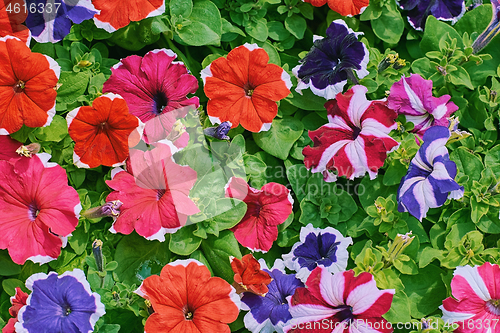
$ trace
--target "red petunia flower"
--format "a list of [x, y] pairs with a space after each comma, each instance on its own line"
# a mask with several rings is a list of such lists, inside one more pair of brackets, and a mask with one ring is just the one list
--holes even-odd
[[369, 0], [303, 0], [309, 3], [316, 7], [320, 7], [328, 3], [330, 9], [344, 16], [350, 16], [357, 15], [363, 12], [369, 4]]
[[23, 124], [29, 127], [44, 127], [50, 124], [55, 113], [56, 86], [60, 72], [60, 66], [51, 58], [43, 54], [33, 53], [21, 40], [8, 36], [0, 39], [0, 83], [0, 135], [10, 134], [20, 130]]
[[92, 0], [92, 3], [96, 9], [100, 11], [100, 13], [94, 16], [94, 21], [97, 27], [101, 28], [109, 32], [113, 32], [128, 25], [131, 21], [140, 21], [148, 17], [152, 17], [160, 15], [165, 12], [165, 0]]
[[156, 142], [166, 138], [171, 141], [178, 147], [187, 145], [188, 135], [182, 127], [178, 125], [178, 120], [185, 117], [190, 109], [198, 108], [199, 104], [198, 97], [187, 98], [188, 94], [195, 93], [198, 88], [198, 81], [193, 75], [189, 74], [186, 67], [181, 63], [174, 61], [177, 55], [168, 49], [158, 49], [149, 52], [143, 57], [133, 55], [126, 58], [112, 68], [112, 76], [104, 83], [103, 92], [110, 92], [118, 94], [126, 100], [130, 113], [136, 116], [145, 124], [144, 135], [144, 142], [149, 143]]
[[226, 186], [226, 197], [232, 197], [244, 201], [247, 205], [247, 211], [241, 222], [231, 229], [234, 233], [235, 237], [240, 244], [254, 251], [261, 251], [266, 252], [271, 248], [273, 243], [278, 238], [278, 231], [277, 226], [285, 221], [292, 212], [293, 200], [288, 189], [284, 186], [280, 184], [272, 182], [264, 185], [260, 191], [251, 187], [241, 178], [232, 177]]
[[209, 270], [201, 263], [192, 259], [178, 260], [167, 265], [162, 270], [160, 276], [154, 275], [147, 277], [136, 292], [143, 297], [151, 302], [154, 312], [147, 320], [144, 329], [146, 333], [160, 333], [164, 332], [175, 333], [227, 333], [231, 331], [227, 324], [237, 319], [239, 313], [240, 299], [231, 286], [225, 281], [218, 277], [211, 277]]
[[17, 321], [17, 316], [19, 311], [22, 307], [26, 305], [27, 299], [29, 295], [21, 290], [18, 286], [15, 289], [15, 295], [12, 297], [10, 299], [12, 305], [9, 309], [9, 314], [14, 318], [10, 318], [6, 326], [2, 329], [2, 333], [15, 333], [16, 331], [14, 326]]
[[204, 83], [204, 91], [209, 100], [207, 106], [207, 111], [212, 123], [231, 122], [233, 129], [240, 124], [246, 129], [253, 132], [265, 131], [269, 130], [273, 119], [276, 117], [278, 110], [276, 102], [288, 96], [292, 85], [288, 73], [275, 64], [268, 64], [269, 57], [265, 50], [254, 44], [246, 44], [233, 49], [226, 58], [222, 57], [215, 60], [200, 73]]
[[27, 259], [37, 263], [44, 263], [56, 259], [59, 255], [66, 238], [77, 226], [81, 206], [78, 194], [74, 188], [68, 186], [66, 171], [55, 163], [49, 163], [50, 155], [44, 153], [28, 158], [21, 158], [9, 161], [0, 161], [0, 228], [2, 232], [0, 236], [0, 249], [7, 249], [13, 261], [18, 264], [24, 264]]
[[73, 159], [75, 164], [80, 167], [90, 168], [94, 168], [100, 165], [111, 166], [115, 166], [122, 165], [129, 154], [129, 136], [139, 125], [139, 120], [134, 116], [130, 114], [126, 102], [121, 96], [113, 94], [104, 94], [94, 100], [92, 106], [82, 106], [68, 113], [67, 118], [69, 136], [75, 141]]
[[252, 254], [244, 255], [241, 260], [230, 256], [231, 266], [234, 273], [235, 273], [233, 286], [235, 287], [237, 293], [249, 292], [261, 296], [265, 296], [269, 290], [267, 286], [272, 280], [269, 274], [261, 269], [260, 263], [254, 258]]
[[120, 208], [120, 214], [109, 231], [129, 234], [135, 229], [138, 234], [149, 240], [157, 240], [164, 241], [165, 233], [173, 233], [186, 223], [188, 215], [196, 214], [200, 211], [188, 195], [197, 178], [196, 172], [187, 166], [181, 166], [174, 163], [169, 145], [158, 143], [154, 149], [146, 152], [134, 149], [130, 150], [130, 159], [127, 163], [127, 172], [119, 169], [112, 173], [113, 179], [105, 182], [115, 191], [108, 195], [106, 202], [118, 200], [124, 204]]
[[25, 2], [22, 0], [5, 0], [0, 3], [0, 37], [13, 36], [19, 38], [23, 42], [29, 47], [31, 36], [30, 30], [22, 24], [27, 18], [28, 14], [25, 8]]

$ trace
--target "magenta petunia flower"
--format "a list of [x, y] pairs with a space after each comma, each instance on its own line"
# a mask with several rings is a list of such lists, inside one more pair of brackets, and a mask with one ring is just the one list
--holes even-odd
[[389, 109], [384, 101], [368, 101], [366, 97], [367, 87], [356, 85], [344, 94], [338, 93], [335, 100], [328, 101], [325, 105], [328, 112], [328, 123], [314, 131], [310, 131], [309, 135], [313, 142], [313, 147], [308, 146], [303, 149], [304, 165], [314, 173], [323, 172], [325, 181], [330, 182], [336, 181], [337, 176], [345, 176], [350, 179], [357, 177], [362, 177], [368, 172], [372, 180], [376, 177], [378, 169], [383, 166], [388, 153], [397, 147], [398, 143], [388, 135], [391, 130], [397, 127], [395, 121], [397, 114]]
[[254, 251], [268, 252], [273, 243], [278, 238], [278, 231], [277, 226], [285, 221], [292, 212], [293, 200], [288, 189], [283, 185], [272, 182], [264, 185], [260, 191], [251, 187], [241, 178], [232, 177], [226, 186], [226, 197], [235, 198], [244, 201], [247, 205], [247, 211], [244, 217], [236, 226], [231, 229], [234, 233], [235, 237], [240, 244]]
[[0, 161], [0, 231], [0, 249], [7, 249], [13, 261], [18, 264], [23, 264], [28, 259], [37, 263], [45, 263], [57, 258], [66, 239], [77, 226], [81, 206], [78, 194], [75, 189], [69, 186], [65, 170], [55, 163], [49, 163], [50, 155], [44, 153], [28, 158], [20, 158], [9, 161]]
[[393, 331], [392, 326], [381, 317], [390, 309], [395, 289], [379, 290], [373, 276], [369, 272], [364, 272], [355, 277], [353, 270], [341, 272], [332, 275], [325, 267], [319, 266], [313, 270], [306, 283], [307, 288], [297, 288], [290, 301], [290, 312], [293, 318], [289, 324], [284, 328], [285, 332], [295, 333], [322, 332], [333, 332], [354, 333], [365, 332], [376, 333], [380, 332], [388, 333]]
[[498, 325], [500, 319], [500, 266], [487, 262], [482, 265], [473, 267], [469, 266], [461, 266], [456, 268], [453, 278], [451, 282], [452, 296], [444, 300], [443, 305], [439, 307], [443, 312], [443, 319], [447, 324], [455, 323], [459, 327], [453, 332], [460, 333], [500, 333], [500, 325]]
[[190, 107], [196, 109], [199, 105], [198, 97], [187, 98], [187, 95], [195, 93], [198, 87], [198, 81], [194, 76], [189, 74], [183, 63], [174, 61], [176, 54], [166, 49], [157, 49], [147, 53], [144, 57], [133, 55], [123, 59], [112, 68], [112, 76], [104, 83], [103, 92], [111, 92], [121, 95], [127, 103], [130, 113], [138, 117], [146, 126], [144, 132], [144, 138], [147, 143], [154, 142], [167, 138], [175, 128], [174, 124], [177, 119], [185, 117]]
[[131, 149], [126, 172], [121, 169], [115, 169], [112, 173], [112, 180], [106, 182], [114, 191], [108, 195], [106, 202], [117, 200], [123, 203], [120, 208], [120, 214], [109, 231], [129, 234], [135, 229], [138, 234], [149, 240], [165, 241], [165, 233], [173, 233], [186, 223], [188, 215], [196, 214], [200, 211], [188, 195], [197, 178], [196, 172], [187, 166], [181, 166], [174, 163], [169, 145], [158, 143], [154, 149], [146, 152], [135, 149]]
[[9, 160], [13, 158], [17, 158], [21, 156], [16, 152], [16, 150], [23, 145], [19, 142], [13, 139], [8, 136], [0, 136], [0, 160]]
[[399, 114], [405, 114], [407, 122], [412, 122], [415, 126], [411, 132], [417, 133], [421, 138], [426, 130], [432, 126], [443, 126], [448, 127], [449, 122], [447, 118], [453, 113], [458, 110], [458, 106], [448, 100], [452, 97], [449, 95], [444, 95], [438, 98], [432, 96], [432, 89], [433, 85], [432, 80], [426, 80], [417, 74], [411, 74], [409, 78], [404, 77], [392, 86], [387, 100], [389, 108], [396, 111]]

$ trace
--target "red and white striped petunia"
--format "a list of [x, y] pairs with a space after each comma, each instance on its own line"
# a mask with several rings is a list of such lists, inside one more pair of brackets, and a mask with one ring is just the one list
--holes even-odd
[[[387, 153], [397, 148], [398, 143], [387, 134], [397, 127], [395, 121], [397, 114], [386, 106], [385, 101], [368, 101], [366, 97], [367, 87], [356, 85], [344, 94], [337, 94], [336, 99], [330, 101], [325, 104], [328, 114], [329, 122], [318, 129], [308, 133], [314, 144], [313, 147], [305, 147], [303, 151], [305, 166], [314, 173], [323, 172], [325, 181], [330, 182], [337, 180], [337, 176], [345, 176], [350, 179], [357, 177], [363, 177], [367, 171], [372, 180], [376, 177], [378, 169], [383, 166]], [[336, 170], [336, 174], [331, 173]]]
[[482, 265], [473, 267], [469, 266], [461, 266], [456, 268], [453, 278], [451, 282], [452, 296], [445, 299], [440, 307], [443, 312], [443, 319], [447, 324], [456, 323], [459, 327], [453, 332], [460, 333], [500, 333], [500, 266], [487, 262]]
[[284, 328], [285, 332], [293, 333], [320, 332], [334, 332], [355, 333], [362, 332], [377, 333], [381, 332], [388, 333], [393, 331], [392, 326], [381, 316], [390, 310], [395, 289], [379, 290], [372, 274], [364, 272], [355, 277], [353, 270], [341, 272], [332, 275], [326, 268], [319, 266], [313, 270], [306, 283], [307, 288], [297, 288], [290, 301], [290, 312], [293, 318], [289, 324]]

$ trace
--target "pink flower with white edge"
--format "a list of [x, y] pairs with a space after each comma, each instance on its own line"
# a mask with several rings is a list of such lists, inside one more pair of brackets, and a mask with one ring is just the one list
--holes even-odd
[[407, 122], [412, 122], [415, 126], [411, 131], [422, 137], [426, 130], [432, 126], [443, 126], [448, 127], [448, 119], [459, 107], [450, 101], [450, 95], [444, 95], [437, 98], [432, 96], [432, 89], [433, 85], [432, 80], [426, 80], [417, 74], [411, 74], [411, 77], [404, 77], [392, 86], [387, 100], [389, 108], [396, 111], [399, 114], [405, 114]]
[[175, 163], [172, 158], [172, 152], [167, 144], [157, 143], [154, 149], [146, 152], [134, 149], [130, 149], [130, 156], [127, 165], [127, 172], [119, 168], [112, 171], [112, 180], [105, 181], [114, 191], [108, 195], [106, 202], [117, 200], [123, 203], [120, 207], [120, 214], [109, 231], [130, 234], [134, 229], [140, 235], [149, 240], [165, 241], [165, 233], [172, 233], [185, 225], [188, 215], [198, 214], [199, 210], [189, 197], [189, 193], [197, 178], [197, 172], [187, 166], [181, 166]]
[[0, 160], [0, 231], [0, 249], [8, 249], [9, 254], [14, 262], [21, 265], [28, 259], [36, 263], [44, 263], [57, 259], [65, 243], [66, 239], [77, 226], [81, 207], [79, 196], [75, 189], [68, 185], [66, 171], [55, 163], [49, 163], [50, 154], [42, 153], [29, 158], [19, 158], [8, 161]]
[[306, 283], [307, 288], [297, 288], [293, 296], [288, 299], [290, 304], [290, 312], [293, 318], [289, 324], [284, 328], [284, 332], [297, 333], [322, 332], [335, 333], [339, 332], [348, 333], [388, 333], [393, 331], [392, 326], [381, 316], [390, 310], [395, 289], [379, 290], [373, 277], [370, 273], [364, 272], [355, 277], [353, 270], [341, 272], [332, 275], [326, 268], [319, 266], [313, 270]]
[[290, 190], [283, 185], [273, 182], [266, 184], [259, 190], [250, 187], [243, 178], [232, 177], [226, 186], [226, 197], [235, 198], [244, 201], [247, 205], [247, 211], [244, 217], [236, 226], [231, 229], [234, 233], [235, 237], [240, 244], [254, 251], [268, 252], [273, 243], [278, 238], [278, 231], [277, 226], [285, 221], [292, 212], [293, 200], [290, 194]]
[[500, 333], [500, 269], [499, 265], [487, 262], [482, 265], [473, 267], [469, 266], [461, 266], [456, 268], [453, 278], [451, 282], [452, 296], [444, 300], [443, 305], [439, 307], [443, 312], [443, 320], [451, 325], [451, 323], [458, 323], [458, 328], [453, 332], [460, 333]]
[[371, 179], [375, 178], [379, 168], [383, 166], [387, 153], [397, 148], [398, 143], [388, 135], [390, 131], [397, 128], [395, 121], [397, 115], [394, 111], [389, 109], [384, 101], [368, 101], [366, 97], [367, 87], [356, 85], [344, 94], [338, 93], [335, 99], [324, 104], [328, 112], [328, 123], [313, 131], [309, 131], [309, 136], [313, 142], [313, 147], [308, 146], [303, 149], [305, 167], [314, 173], [323, 172], [325, 182], [335, 182], [338, 176], [345, 176], [351, 180], [357, 177], [362, 177], [368, 172]]

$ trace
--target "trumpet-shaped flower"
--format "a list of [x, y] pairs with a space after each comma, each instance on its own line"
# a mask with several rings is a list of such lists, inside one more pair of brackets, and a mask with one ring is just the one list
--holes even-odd
[[482, 265], [473, 267], [469, 266], [461, 266], [456, 268], [453, 278], [451, 282], [452, 296], [444, 300], [443, 305], [439, 307], [443, 312], [443, 320], [449, 324], [456, 323], [459, 327], [453, 332], [460, 333], [496, 333], [500, 332], [500, 327], [497, 325], [500, 320], [500, 266], [487, 262]]
[[337, 94], [342, 92], [348, 78], [355, 82], [354, 70], [361, 79], [370, 73], [366, 70], [369, 59], [369, 54], [365, 45], [356, 38], [359, 33], [353, 32], [344, 21], [339, 19], [332, 22], [326, 32], [326, 37], [316, 37], [313, 46], [307, 55], [301, 60], [302, 64], [294, 68], [293, 72], [298, 78], [298, 84], [295, 90], [300, 93], [303, 89], [310, 88], [314, 94], [323, 97], [328, 100], [334, 99]]
[[449, 101], [451, 97], [450, 95], [444, 95], [438, 98], [432, 96], [432, 80], [425, 80], [418, 74], [412, 74], [407, 78], [403, 77], [400, 81], [396, 82], [391, 88], [390, 93], [387, 99], [388, 103], [388, 107], [394, 110], [399, 114], [405, 114], [407, 122], [411, 122], [415, 125], [413, 131], [421, 137], [430, 126], [448, 126], [449, 121], [448, 118], [459, 108], [454, 103]]
[[478, 53], [480, 51], [490, 43], [500, 32], [500, 0], [491, 0], [492, 10], [492, 20], [483, 33], [481, 33], [473, 43], [472, 47], [474, 53]]
[[101, 302], [99, 294], [93, 293], [83, 271], [78, 268], [72, 271], [68, 271], [59, 276], [56, 272], [33, 274], [26, 282], [26, 287], [32, 292], [28, 298], [26, 304], [19, 312], [18, 321], [15, 325], [16, 333], [71, 333], [92, 332], [95, 324], [99, 318], [105, 314], [104, 306]]
[[280, 67], [274, 64], [268, 64], [269, 57], [265, 50], [254, 44], [246, 44], [231, 50], [226, 58], [222, 57], [215, 60], [200, 73], [204, 83], [204, 90], [209, 100], [207, 104], [207, 112], [213, 124], [229, 121], [233, 129], [240, 124], [244, 128], [252, 132], [269, 131], [272, 121], [278, 113], [278, 108], [276, 102], [288, 96], [292, 85], [288, 73]]
[[285, 327], [284, 331], [292, 333], [325, 332], [343, 332], [348, 333], [369, 332], [374, 333], [379, 332], [388, 333], [393, 331], [390, 325], [381, 317], [390, 309], [395, 290], [391, 289], [385, 290], [379, 290], [373, 277], [369, 272], [364, 272], [355, 277], [353, 270], [341, 272], [332, 275], [326, 268], [319, 266], [313, 270], [306, 283], [307, 288], [297, 288], [290, 302], [290, 312], [293, 318], [289, 324]]
[[108, 195], [106, 201], [113, 201], [118, 200], [122, 203], [119, 216], [115, 221], [110, 231], [129, 234], [135, 229], [138, 234], [149, 240], [157, 240], [164, 241], [166, 233], [173, 233], [186, 223], [188, 215], [196, 214], [200, 211], [188, 195], [196, 180], [197, 172], [187, 166], [182, 166], [175, 164], [172, 158], [172, 153], [168, 145], [158, 143], [154, 149], [146, 152], [131, 148], [126, 172], [118, 168], [112, 173], [113, 179], [106, 182], [114, 191]]
[[[387, 134], [397, 127], [395, 121], [397, 114], [389, 109], [384, 101], [368, 101], [366, 97], [367, 87], [356, 85], [344, 94], [338, 94], [335, 99], [324, 104], [328, 111], [328, 118], [329, 122], [315, 131], [309, 131], [309, 136], [313, 142], [313, 147], [306, 146], [303, 150], [305, 166], [314, 173], [323, 172], [325, 181], [331, 182], [336, 180], [338, 176], [345, 176], [351, 179], [364, 176], [367, 171], [372, 180], [376, 177], [378, 169], [383, 166], [387, 153], [397, 147], [398, 143]], [[337, 175], [330, 173], [336, 171]]]
[[292, 212], [293, 200], [288, 189], [283, 185], [276, 183], [269, 183], [264, 185], [261, 190], [254, 189], [248, 185], [244, 179], [240, 178], [232, 177], [226, 186], [226, 197], [235, 198], [244, 201], [247, 205], [247, 211], [245, 215], [237, 225], [231, 229], [234, 233], [236, 240], [242, 245], [254, 251], [261, 251], [265, 252], [270, 250], [273, 243], [278, 237], [278, 230], [277, 226], [285, 221]]
[[145, 124], [144, 133], [144, 140], [148, 143], [157, 142], [170, 136], [171, 141], [175, 141], [185, 132], [182, 142], [187, 146], [186, 133], [177, 121], [178, 119], [186, 116], [190, 108], [196, 108], [200, 105], [198, 97], [187, 98], [188, 94], [195, 93], [198, 87], [197, 79], [189, 74], [184, 64], [174, 61], [176, 54], [166, 49], [158, 49], [149, 52], [143, 57], [133, 55], [124, 59], [112, 68], [112, 76], [104, 83], [103, 91], [118, 94], [124, 98], [131, 114], [136, 116]]
[[449, 159], [448, 151], [445, 146], [450, 136], [449, 128], [441, 126], [435, 126], [428, 129], [423, 137], [424, 142], [415, 156], [412, 160], [406, 176], [402, 180], [398, 192], [398, 211], [403, 212], [408, 212], [421, 221], [426, 215], [429, 209], [438, 207], [444, 204], [448, 198], [458, 199], [462, 197], [464, 193], [464, 188], [456, 183], [454, 179], [457, 172], [456, 164]]
[[302, 287], [305, 285], [292, 274], [286, 274], [284, 265], [282, 260], [277, 259], [271, 269], [268, 269], [263, 259], [258, 260], [265, 271], [271, 276], [272, 280], [268, 285], [269, 291], [265, 296], [261, 296], [247, 292], [243, 294], [242, 300], [242, 310], [250, 310], [244, 317], [245, 327], [253, 333], [266, 332], [274, 332], [283, 333], [283, 328], [292, 318], [289, 309], [289, 305], [287, 299], [292, 296], [298, 287]]
[[348, 254], [347, 247], [353, 243], [351, 237], [345, 237], [336, 229], [329, 227], [324, 229], [314, 228], [311, 223], [306, 226], [301, 228], [300, 237], [300, 241], [294, 244], [290, 253], [283, 255], [283, 257], [286, 267], [297, 272], [296, 277], [305, 282], [313, 270], [319, 266], [325, 267], [329, 272], [334, 273], [343, 271], [347, 268]]
[[98, 12], [94, 7], [91, 0], [26, 0], [26, 7], [28, 14], [26, 20], [26, 24], [30, 30], [33, 37], [38, 43], [45, 43], [49, 42], [54, 43], [61, 40], [70, 33], [72, 23], [79, 24], [88, 19], [92, 19]]
[[271, 282], [271, 278], [268, 273], [262, 270], [258, 261], [254, 258], [252, 254], [244, 255], [241, 260], [230, 256], [231, 266], [234, 273], [235, 273], [233, 286], [235, 287], [237, 293], [248, 292], [261, 296], [265, 296], [268, 291], [267, 285]]
[[66, 238], [77, 226], [81, 206], [78, 194], [74, 188], [68, 186], [66, 171], [55, 163], [49, 163], [50, 155], [44, 153], [28, 158], [24, 157], [9, 161], [0, 161], [0, 228], [3, 232], [0, 236], [0, 249], [7, 249], [14, 262], [22, 265], [28, 259], [34, 262], [43, 263], [56, 259], [59, 255]]
[[5, 0], [0, 3], [0, 37], [13, 36], [18, 38], [29, 46], [31, 38], [30, 30], [26, 26], [21, 24], [26, 21], [27, 13], [24, 9], [25, 4], [24, 0]]
[[129, 136], [139, 125], [139, 120], [134, 116], [130, 114], [125, 100], [118, 95], [112, 94], [104, 94], [93, 101], [92, 106], [82, 106], [68, 113], [67, 118], [69, 136], [75, 141], [73, 159], [75, 164], [80, 167], [94, 168], [100, 165], [111, 166], [115, 166], [122, 165], [129, 154]]
[[147, 320], [144, 329], [145, 333], [160, 333], [164, 332], [177, 333], [231, 333], [228, 324], [237, 319], [239, 313], [240, 299], [231, 285], [219, 277], [211, 277], [208, 268], [201, 263], [193, 259], [177, 260], [165, 266], [162, 270], [160, 276], [154, 275], [147, 277], [135, 293], [150, 301], [154, 312]]
[[447, 21], [451, 21], [453, 24], [458, 21], [465, 12], [466, 9], [464, 0], [398, 0], [399, 4], [401, 8], [408, 11], [407, 16], [408, 21], [414, 29], [422, 31], [424, 27], [427, 17], [431, 15], [440, 20]]
[[0, 83], [0, 135], [10, 134], [19, 130], [24, 125], [31, 127], [44, 127], [50, 124], [55, 113], [56, 86], [60, 72], [60, 67], [53, 59], [43, 54], [31, 52], [25, 43], [14, 37], [8, 36], [0, 39]]
[[338, 13], [343, 16], [350, 16], [357, 15], [363, 12], [365, 8], [369, 5], [369, 0], [303, 0], [309, 3], [316, 7], [320, 7], [326, 4], [330, 7], [330, 9]]

